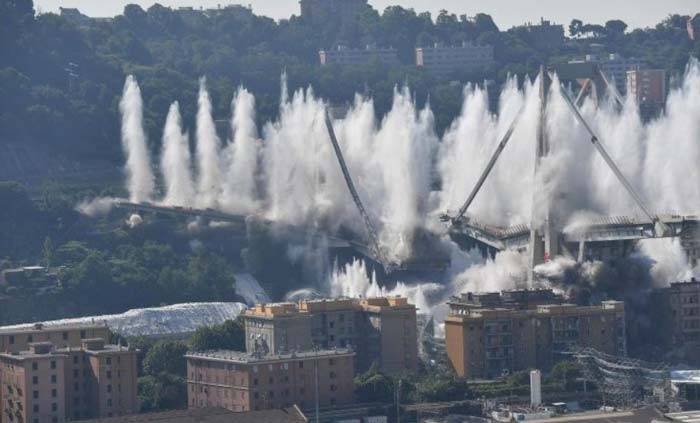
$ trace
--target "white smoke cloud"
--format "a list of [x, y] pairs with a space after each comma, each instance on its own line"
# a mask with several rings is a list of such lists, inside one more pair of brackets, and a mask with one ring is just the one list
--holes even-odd
[[88, 216], [93, 217], [107, 215], [111, 210], [117, 200], [116, 198], [106, 197], [98, 197], [91, 200], [86, 199], [82, 201], [76, 206], [76, 210], [81, 213]]
[[227, 166], [226, 176], [222, 194], [221, 206], [224, 210], [234, 213], [250, 213], [256, 210], [258, 206], [256, 181], [260, 149], [255, 118], [255, 97], [244, 88], [240, 87], [237, 92], [232, 102], [232, 116], [231, 123], [233, 139], [226, 149], [224, 155]]
[[206, 87], [206, 79], [201, 77], [199, 91], [196, 136], [197, 178], [197, 206], [201, 208], [212, 208], [216, 206], [221, 189], [221, 183], [220, 142], [212, 114], [211, 100]]
[[188, 135], [182, 132], [182, 125], [178, 102], [174, 102], [170, 107], [164, 130], [160, 169], [162, 173], [166, 191], [163, 203], [168, 205], [179, 206], [192, 206], [195, 199], [195, 190], [193, 186], [191, 171], [191, 164]]
[[143, 129], [142, 116], [142, 101], [140, 89], [134, 77], [129, 75], [126, 80], [121, 101], [119, 106], [122, 117], [121, 136], [123, 149], [126, 156], [126, 169], [127, 187], [132, 202], [138, 202], [149, 201], [152, 197], [155, 185], [154, 178], [151, 170], [150, 157], [147, 146], [145, 133]]

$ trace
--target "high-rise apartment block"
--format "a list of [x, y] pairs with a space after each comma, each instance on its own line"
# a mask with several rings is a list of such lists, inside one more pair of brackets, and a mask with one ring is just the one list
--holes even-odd
[[562, 357], [559, 353], [573, 346], [591, 347], [609, 354], [626, 355], [624, 303], [616, 301], [605, 301], [599, 306], [579, 306], [564, 303], [563, 298], [557, 296], [550, 290], [534, 290], [506, 291], [502, 293], [465, 293], [449, 302], [450, 312], [445, 321], [446, 348], [449, 360], [459, 376], [471, 378], [493, 378], [509, 372], [531, 368], [548, 369]]
[[120, 346], [105, 344], [104, 338], [84, 338], [96, 334], [108, 335], [110, 331], [104, 326], [62, 327], [45, 328], [38, 326], [28, 330], [6, 331], [0, 334], [0, 345], [5, 352], [0, 353], [0, 423], [56, 423], [84, 418], [120, 416], [138, 412], [137, 389], [137, 352]]
[[656, 329], [651, 335], [655, 335], [654, 344], [659, 346], [668, 351], [673, 351], [687, 361], [694, 364], [700, 364], [700, 282], [692, 278], [689, 282], [673, 282], [668, 287], [656, 289], [652, 293], [650, 303], [650, 315]]
[[422, 47], [416, 48], [416, 66], [424, 69], [429, 73], [440, 78], [448, 77], [453, 74], [460, 73], [467, 73], [480, 72], [485, 70], [494, 63], [494, 54], [492, 46], [463, 43], [460, 47], [442, 46], [437, 44], [432, 47]]
[[296, 405], [302, 408], [312, 408], [318, 399], [319, 407], [325, 407], [348, 404], [353, 401], [354, 383], [354, 361], [355, 353], [349, 349], [332, 349], [266, 355], [232, 351], [191, 352], [186, 355], [187, 361], [188, 408], [219, 407], [239, 412], [289, 407]]
[[663, 109], [666, 98], [666, 74], [664, 70], [658, 69], [638, 69], [628, 71], [627, 76], [628, 90], [630, 95], [634, 95], [640, 108], [640, 113], [643, 119], [648, 120], [658, 115]]
[[390, 373], [415, 372], [418, 364], [416, 308], [404, 298], [382, 298], [317, 300], [306, 300], [294, 303], [260, 304], [245, 312], [246, 348], [249, 353], [270, 354], [282, 354], [309, 350], [313, 347], [322, 349], [351, 347], [357, 354], [356, 370], [360, 372], [368, 369], [375, 361], [382, 371]]

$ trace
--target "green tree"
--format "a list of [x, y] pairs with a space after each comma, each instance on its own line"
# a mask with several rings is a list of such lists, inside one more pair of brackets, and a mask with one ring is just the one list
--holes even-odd
[[392, 378], [380, 372], [377, 364], [374, 362], [370, 369], [366, 372], [355, 377], [354, 382], [355, 386], [355, 390], [357, 397], [360, 402], [387, 402], [392, 401], [394, 394], [394, 382]]
[[573, 19], [569, 25], [568, 30], [569, 28], [569, 35], [572, 37], [577, 37], [583, 33], [583, 23], [581, 20], [577, 19]]
[[55, 248], [51, 237], [47, 236], [44, 241], [42, 250], [43, 264], [49, 269], [54, 263]]
[[245, 330], [243, 320], [240, 316], [237, 320], [228, 320], [221, 324], [208, 327], [202, 327], [197, 329], [190, 339], [190, 345], [193, 350], [198, 351], [213, 350], [220, 349], [241, 351], [245, 350]]
[[175, 409], [182, 409], [187, 407], [187, 386], [185, 378], [178, 376], [165, 373], [162, 373], [157, 376], [145, 376], [138, 379], [138, 397], [141, 407], [141, 412]]
[[627, 24], [621, 20], [610, 20], [605, 23], [605, 30], [609, 36], [620, 36], [624, 34], [627, 28]]
[[186, 376], [186, 361], [184, 357], [188, 349], [187, 343], [176, 341], [160, 341], [151, 346], [145, 356], [143, 362], [143, 366], [144, 374], [152, 376], [156, 376], [165, 373], [182, 377]]

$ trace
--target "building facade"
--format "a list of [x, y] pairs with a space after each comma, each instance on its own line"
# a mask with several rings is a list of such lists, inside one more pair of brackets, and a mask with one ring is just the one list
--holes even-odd
[[108, 327], [103, 324], [97, 324], [66, 326], [58, 325], [46, 326], [39, 323], [32, 326], [18, 329], [12, 329], [0, 330], [0, 352], [11, 353], [16, 353], [29, 350], [29, 344], [39, 342], [49, 342], [57, 348], [63, 348], [72, 347], [77, 348], [81, 347], [83, 339], [97, 338], [101, 338], [106, 340], [110, 338], [110, 332]]
[[313, 408], [317, 400], [320, 407], [331, 407], [352, 403], [354, 393], [354, 361], [355, 353], [349, 349], [335, 349], [268, 355], [253, 354], [233, 351], [190, 352], [186, 356], [187, 362], [188, 408], [219, 407], [238, 412], [290, 407], [295, 404], [302, 408]]
[[56, 348], [51, 342], [33, 342], [23, 351], [0, 354], [0, 385], [2, 405], [1, 423], [55, 423], [86, 418], [121, 416], [138, 412], [137, 389], [137, 352], [114, 345], [107, 345], [102, 338], [83, 339], [79, 347]]
[[471, 73], [483, 71], [494, 64], [494, 55], [492, 46], [473, 45], [465, 42], [462, 46], [456, 47], [448, 47], [437, 45], [437, 44], [432, 47], [422, 47], [416, 48], [416, 66], [437, 77], [442, 78], [458, 73]]
[[549, 290], [529, 291], [507, 291], [503, 293], [465, 294], [449, 302], [450, 311], [445, 320], [445, 342], [449, 360], [458, 375], [469, 378], [493, 378], [509, 372], [531, 368], [548, 369], [563, 357], [558, 353], [572, 346], [591, 347], [609, 354], [626, 355], [624, 303], [615, 301], [605, 301], [599, 306], [578, 306], [564, 303], [562, 298], [556, 296]]
[[321, 50], [319, 53], [320, 65], [326, 65], [335, 64], [343, 66], [352, 66], [365, 65], [371, 63], [376, 62], [391, 66], [397, 66], [400, 64], [397, 50], [393, 48], [380, 48], [369, 46], [363, 49], [359, 49], [349, 48], [345, 46], [338, 46], [334, 49], [330, 50]]
[[551, 23], [549, 20], [541, 19], [540, 24], [535, 24], [529, 23], [522, 27], [526, 33], [529, 40], [536, 48], [543, 49], [559, 48], [565, 42], [563, 25]]
[[383, 371], [391, 373], [416, 372], [418, 364], [416, 307], [408, 303], [405, 298], [381, 298], [317, 300], [305, 300], [295, 303], [260, 304], [244, 313], [247, 353], [276, 354], [308, 350], [314, 347], [323, 349], [351, 347], [357, 353], [356, 371], [363, 372], [376, 362]]
[[640, 59], [634, 58], [628, 58], [616, 53], [612, 53], [604, 56], [600, 56], [593, 54], [587, 54], [583, 60], [573, 60], [568, 63], [575, 64], [588, 63], [598, 65], [600, 69], [605, 75], [609, 82], [614, 85], [618, 92], [623, 95], [627, 93], [628, 83], [628, 72], [642, 69], [645, 65]]
[[650, 303], [652, 307], [651, 314], [653, 319], [662, 330], [655, 331], [661, 335], [659, 342], [669, 348], [676, 348], [680, 349], [690, 347], [700, 352], [700, 282], [694, 279], [686, 282], [674, 282], [667, 287], [658, 289], [653, 292]]
[[648, 120], [655, 117], [663, 110], [666, 98], [666, 74], [664, 70], [656, 69], [636, 69], [627, 72], [627, 80], [629, 93], [635, 97], [640, 109], [640, 114], [644, 120]]

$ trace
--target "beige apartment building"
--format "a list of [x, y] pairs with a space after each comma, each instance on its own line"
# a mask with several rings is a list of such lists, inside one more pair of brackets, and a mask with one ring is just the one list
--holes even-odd
[[320, 408], [348, 404], [353, 402], [354, 352], [349, 349], [324, 350], [265, 355], [231, 351], [190, 352], [186, 355], [187, 363], [188, 408], [218, 407], [238, 412], [290, 407], [295, 404], [301, 408], [311, 408], [315, 405], [317, 397]]
[[[137, 389], [137, 351], [131, 351], [121, 346], [105, 344], [104, 338], [89, 338], [75, 342], [81, 334], [109, 333], [105, 327], [61, 327], [48, 330], [43, 328], [30, 331], [6, 332], [1, 335], [13, 351], [0, 353], [0, 423], [51, 423], [86, 418], [120, 416], [138, 412]], [[61, 348], [48, 341], [26, 343], [30, 333], [33, 339], [54, 339], [60, 342]], [[22, 349], [17, 345], [26, 345]]]
[[564, 303], [562, 298], [554, 295], [550, 290], [521, 290], [498, 293], [465, 293], [449, 302], [450, 312], [445, 321], [445, 338], [448, 357], [457, 374], [462, 377], [473, 378], [493, 378], [509, 372], [531, 368], [548, 369], [563, 357], [560, 353], [573, 346], [590, 347], [609, 354], [626, 355], [624, 303], [616, 301], [605, 301], [599, 306], [579, 306]]
[[383, 371], [390, 373], [415, 372], [418, 364], [416, 307], [408, 303], [407, 298], [386, 298], [306, 300], [295, 303], [260, 304], [245, 312], [246, 352], [261, 354], [281, 354], [308, 350], [314, 347], [321, 349], [351, 347], [356, 353], [356, 372], [366, 371], [375, 361]]
[[13, 353], [29, 350], [29, 344], [41, 342], [50, 342], [57, 348], [76, 347], [80, 347], [83, 339], [95, 338], [110, 339], [110, 332], [108, 327], [103, 324], [73, 325], [56, 325], [46, 326], [39, 323], [32, 326], [16, 329], [8, 329], [0, 330], [0, 352]]

